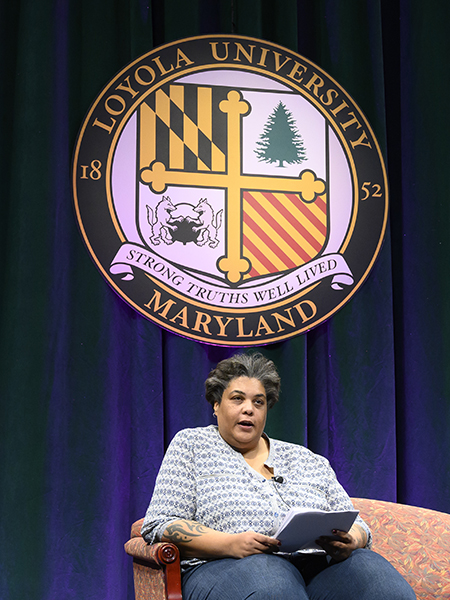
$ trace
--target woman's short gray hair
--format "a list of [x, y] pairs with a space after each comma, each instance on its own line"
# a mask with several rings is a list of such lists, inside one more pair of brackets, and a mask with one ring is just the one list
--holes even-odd
[[259, 353], [252, 354], [238, 354], [221, 361], [210, 373], [205, 383], [206, 397], [207, 400], [213, 407], [216, 402], [221, 403], [223, 393], [232, 380], [242, 376], [257, 379], [264, 387], [266, 395], [268, 410], [278, 401], [280, 386], [280, 378], [274, 363]]

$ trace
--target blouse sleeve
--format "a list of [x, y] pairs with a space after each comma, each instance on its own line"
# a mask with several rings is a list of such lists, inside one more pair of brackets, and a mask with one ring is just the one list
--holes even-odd
[[141, 532], [145, 540], [150, 543], [160, 541], [168, 524], [179, 519], [185, 519], [190, 520], [194, 519], [196, 508], [196, 488], [195, 479], [193, 474], [192, 449], [185, 431], [180, 431], [173, 439], [168, 448], [162, 463], [157, 477], [153, 494], [145, 516]]
[[[353, 510], [354, 508], [351, 500], [349, 496], [342, 486], [338, 481], [335, 473], [328, 461], [322, 457], [329, 469], [328, 496], [328, 500], [331, 510]], [[355, 524], [360, 525], [366, 533], [367, 539], [366, 548], [372, 548], [372, 534], [370, 529], [362, 518], [358, 515], [355, 521]]]

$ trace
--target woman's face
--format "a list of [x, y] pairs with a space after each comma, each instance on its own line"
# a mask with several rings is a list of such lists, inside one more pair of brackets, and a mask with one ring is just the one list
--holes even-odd
[[258, 379], [245, 377], [239, 377], [232, 380], [223, 393], [221, 403], [215, 402], [214, 409], [217, 419], [219, 432], [225, 441], [242, 453], [256, 448], [263, 432], [265, 425], [267, 413], [267, 401], [264, 387]]

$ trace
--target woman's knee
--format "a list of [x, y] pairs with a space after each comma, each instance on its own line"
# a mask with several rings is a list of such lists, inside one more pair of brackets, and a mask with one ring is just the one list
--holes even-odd
[[415, 600], [415, 595], [412, 589], [406, 581], [394, 568], [389, 562], [380, 555], [370, 550], [360, 549], [353, 552], [348, 559], [340, 563], [332, 564], [315, 578], [307, 588], [310, 598], [320, 600], [358, 600], [363, 597], [368, 600]]
[[366, 585], [366, 589], [371, 589], [373, 593], [367, 597], [375, 599], [392, 600], [414, 600], [416, 596], [410, 585], [391, 564], [391, 563], [379, 554], [370, 550], [360, 549], [355, 552], [354, 570], [362, 573], [362, 580]]

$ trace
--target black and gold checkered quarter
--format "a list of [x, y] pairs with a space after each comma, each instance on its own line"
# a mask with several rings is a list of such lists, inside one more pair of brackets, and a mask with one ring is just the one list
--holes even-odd
[[140, 168], [146, 167], [156, 160], [165, 164], [166, 168], [173, 170], [225, 172], [226, 168], [227, 141], [226, 136], [226, 115], [219, 110], [219, 102], [226, 97], [227, 89], [193, 85], [168, 85], [159, 89], [139, 107], [139, 134]]

